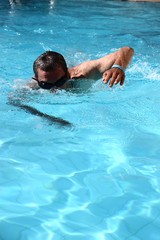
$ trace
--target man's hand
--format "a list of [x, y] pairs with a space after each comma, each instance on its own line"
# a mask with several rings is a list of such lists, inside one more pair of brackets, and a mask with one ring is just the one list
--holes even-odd
[[109, 87], [113, 87], [112, 86], [117, 84], [120, 83], [120, 85], [123, 85], [125, 79], [125, 75], [123, 71], [121, 69], [117, 68], [111, 68], [104, 72], [102, 77], [103, 81], [105, 84], [109, 83]]

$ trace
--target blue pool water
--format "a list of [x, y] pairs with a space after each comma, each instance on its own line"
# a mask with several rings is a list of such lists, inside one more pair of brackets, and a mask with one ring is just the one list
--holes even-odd
[[[159, 46], [160, 38], [160, 3], [141, 3], [121, 1], [89, 0], [34, 1], [32, 0], [14, 1], [0, 0], [0, 65], [1, 69], [0, 78], [1, 105], [0, 112], [0, 240], [147, 240], [159, 240], [160, 232], [160, 108], [160, 50]], [[134, 59], [126, 72], [126, 81], [123, 87], [117, 86], [111, 89], [102, 83], [101, 79], [95, 82], [87, 80], [77, 84], [77, 88], [70, 91], [60, 91], [55, 94], [44, 91], [29, 90], [26, 86], [26, 82], [32, 78], [32, 63], [36, 57], [46, 50], [53, 50], [62, 53], [65, 57], [70, 67], [86, 60], [95, 59], [126, 45], [133, 47], [135, 51]], [[36, 108], [44, 113], [60, 117], [72, 123], [72, 127], [62, 127], [51, 124], [44, 119], [30, 114], [9, 104], [9, 97], [17, 98], [23, 103]]]

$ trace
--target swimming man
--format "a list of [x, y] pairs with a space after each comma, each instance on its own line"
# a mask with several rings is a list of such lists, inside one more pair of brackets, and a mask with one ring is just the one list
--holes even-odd
[[40, 55], [34, 62], [33, 66], [34, 76], [32, 79], [34, 80], [31, 85], [32, 88], [41, 88], [49, 90], [56, 88], [63, 89], [67, 88], [67, 81], [70, 79], [77, 79], [82, 78], [93, 79], [97, 80], [101, 78], [103, 79], [104, 84], [108, 84], [111, 87], [117, 84], [123, 85], [125, 78], [125, 70], [130, 62], [134, 53], [133, 49], [129, 47], [122, 47], [117, 51], [98, 59], [84, 62], [74, 67], [68, 68], [66, 62], [64, 58], [61, 54], [52, 51], [48, 51]]

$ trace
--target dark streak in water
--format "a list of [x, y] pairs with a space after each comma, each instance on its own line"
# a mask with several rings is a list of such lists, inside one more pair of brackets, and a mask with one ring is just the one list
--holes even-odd
[[66, 126], [70, 127], [73, 126], [72, 123], [69, 122], [61, 118], [50, 115], [47, 114], [40, 111], [33, 107], [23, 104], [20, 103], [16, 101], [14, 101], [10, 99], [9, 102], [9, 104], [22, 109], [25, 110], [25, 111], [37, 116], [41, 117], [45, 119], [51, 123], [53, 124], [57, 124], [61, 126]]

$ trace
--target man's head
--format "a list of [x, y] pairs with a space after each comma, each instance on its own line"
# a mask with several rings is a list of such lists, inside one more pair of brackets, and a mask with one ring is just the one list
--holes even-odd
[[56, 52], [51, 51], [47, 51], [41, 55], [34, 61], [33, 65], [33, 69], [35, 76], [33, 79], [37, 80], [38, 83], [41, 88], [50, 89], [54, 87], [54, 86], [59, 87], [63, 85], [66, 82], [67, 78], [68, 71], [66, 62], [63, 56], [60, 54]]

